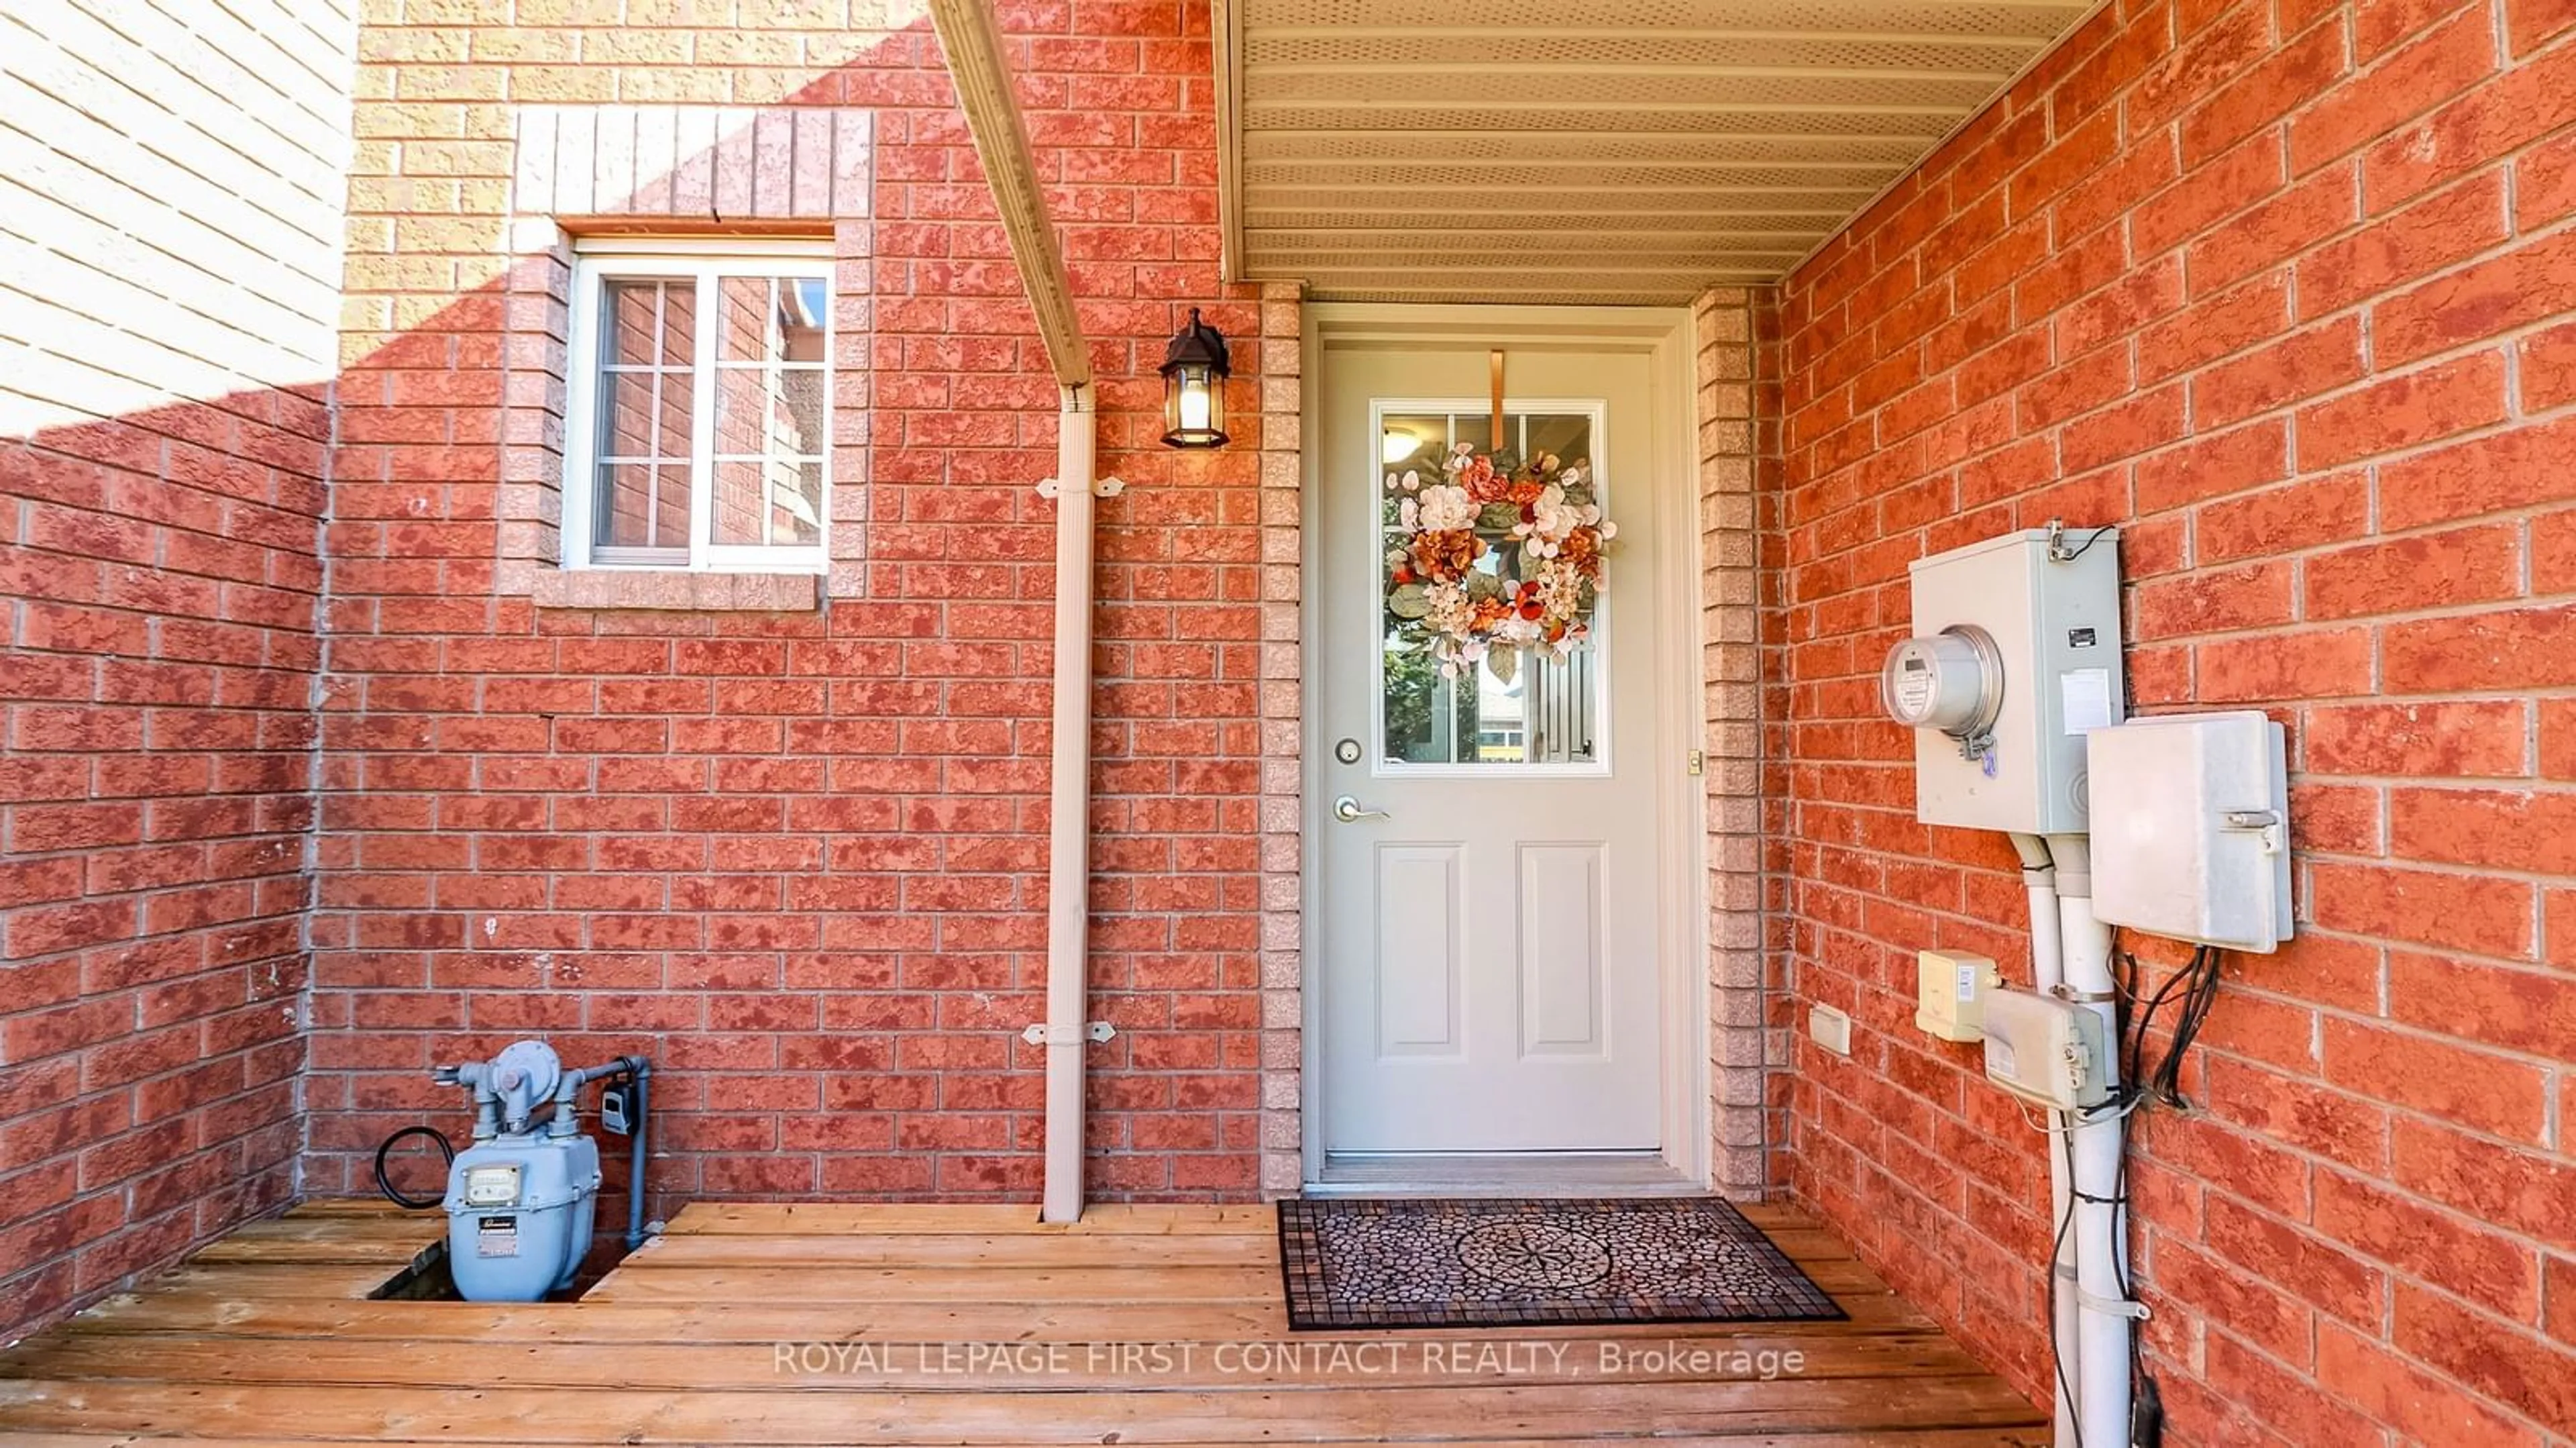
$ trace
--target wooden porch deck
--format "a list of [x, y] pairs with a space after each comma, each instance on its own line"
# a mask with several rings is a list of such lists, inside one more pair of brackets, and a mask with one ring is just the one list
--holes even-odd
[[[1292, 1335], [1281, 1304], [1270, 1207], [1098, 1207], [1077, 1227], [1041, 1227], [1026, 1206], [694, 1206], [574, 1304], [508, 1305], [363, 1300], [435, 1239], [441, 1221], [360, 1202], [320, 1202], [239, 1230], [163, 1277], [0, 1355], [0, 1443], [88, 1448], [142, 1441], [247, 1444], [1206, 1444], [1297, 1441], [1539, 1443], [1646, 1437], [1740, 1448], [2042, 1448], [2042, 1415], [1968, 1357], [1807, 1218], [1778, 1207], [1747, 1210], [1851, 1315], [1840, 1323]], [[1760, 1354], [1804, 1354], [1802, 1372], [1762, 1378]]]

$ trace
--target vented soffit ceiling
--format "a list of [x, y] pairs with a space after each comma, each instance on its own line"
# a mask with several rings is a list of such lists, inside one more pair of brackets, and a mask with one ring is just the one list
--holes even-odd
[[1960, 3], [1926, 0], [1217, 0], [1227, 254], [1235, 277], [1302, 280], [1319, 300], [1676, 304], [1720, 283], [1775, 281], [2091, 10], [2090, 0]]

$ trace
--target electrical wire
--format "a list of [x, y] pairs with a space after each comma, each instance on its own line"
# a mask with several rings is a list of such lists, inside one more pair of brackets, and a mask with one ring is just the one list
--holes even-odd
[[2065, 1126], [2053, 1125], [2026, 1104], [2019, 1104], [2026, 1124], [2033, 1131], [2062, 1138], [2070, 1138], [2074, 1132], [2086, 1126], [2125, 1118], [2140, 1109], [2144, 1103], [2137, 1094], [2121, 1091], [2100, 1106], [2062, 1113], [2075, 1119]]
[[[2221, 955], [2215, 947], [2204, 944], [2142, 1004], [2138, 1001], [2145, 968], [2128, 952], [2115, 952], [2115, 958], [2125, 963], [2129, 982], [2122, 993], [2135, 1010], [2135, 1019], [2121, 1026], [2125, 1038], [2122, 1094], [2137, 1108], [2151, 1103], [2184, 1112], [2193, 1108], [2179, 1087], [2184, 1062], [2215, 1002], [2221, 979]], [[2143, 1331], [2133, 1329], [2129, 1336], [2132, 1386], [2131, 1441], [2145, 1444], [2160, 1443], [2162, 1412], [2158, 1382], [2147, 1364]], [[2150, 1072], [2143, 1068], [2154, 1020], [2180, 990], [2172, 1037]], [[2125, 1220], [2129, 1195], [2129, 1112], [2123, 1112], [2114, 1205]], [[2113, 1267], [2123, 1300], [2135, 1300], [2135, 1290], [2122, 1252], [2115, 1245]]]
[[2191, 1107], [2179, 1088], [2182, 1064], [2214, 1005], [2220, 981], [2219, 953], [2212, 947], [2203, 946], [2196, 950], [2192, 964], [2185, 973], [2191, 982], [2181, 1003], [2181, 1014], [2176, 1021], [2172, 1041], [2161, 1058], [2152, 1080], [2152, 1091], [2159, 1103], [2181, 1111]]
[[[2071, 1189], [2073, 1159], [2071, 1139], [2051, 1140], [2048, 1147], [2053, 1153], [2064, 1149], [2070, 1189], [2065, 1207], [2057, 1222], [2046, 1267], [2048, 1283], [2047, 1309], [2053, 1335], [2058, 1318], [2059, 1295], [2063, 1288], [2057, 1267], [2075, 1218], [2077, 1196]], [[2069, 1425], [2077, 1442], [2083, 1440], [2076, 1387], [2066, 1373], [2065, 1353], [2061, 1350], [2052, 1352], [2052, 1366], [2060, 1392], [2067, 1406]]]
[[[2120, 1080], [2110, 1100], [2089, 1110], [2065, 1113], [2068, 1124], [2057, 1127], [2022, 1108], [2030, 1125], [2050, 1136], [2049, 1151], [2067, 1151], [2067, 1171], [2072, 1175], [2072, 1132], [2081, 1127], [2116, 1121], [2120, 1135], [2114, 1190], [2108, 1199], [2070, 1189], [2066, 1207], [2055, 1225], [2047, 1269], [2049, 1318], [2054, 1323], [2061, 1285], [2056, 1266], [2080, 1202], [2109, 1205], [2125, 1225], [2129, 1202], [2129, 1140], [2133, 1115], [2152, 1104], [2179, 1111], [2194, 1109], [2179, 1087], [2184, 1061], [2215, 1003], [2222, 977], [2220, 952], [2203, 944], [2150, 995], [2144, 993], [2145, 968], [2133, 953], [2119, 948], [2115, 929], [2113, 943], [2116, 1054], [2120, 1057]], [[2133, 1390], [2132, 1437], [2145, 1428], [2152, 1440], [2161, 1441], [2161, 1405], [2155, 1377], [2146, 1364], [2143, 1332], [2133, 1329], [2129, 1336]], [[2154, 1023], [2169, 1003], [2177, 1008], [2170, 1040], [2150, 1070], [2146, 1058]], [[2136, 1293], [2121, 1242], [2114, 1241], [2112, 1266], [2121, 1299], [2134, 1302]], [[2057, 1381], [2074, 1415], [2074, 1391], [2061, 1360], [2053, 1365]]]
[[[2144, 1322], [2133, 1321], [2127, 1336], [2131, 1389], [2130, 1440], [2133, 1448], [2150, 1448], [2161, 1441], [2161, 1404], [2158, 1383], [2146, 1360]], [[2135, 1303], [2137, 1295], [2127, 1260], [2125, 1239], [2129, 1201], [2129, 1124], [2125, 1116], [2121, 1122], [2118, 1165], [2115, 1177], [2116, 1220], [2121, 1224], [2121, 1239], [2114, 1244], [2112, 1263], [2122, 1301]], [[2154, 1426], [2141, 1438], [2141, 1427], [2150, 1421]]]
[[[2146, 968], [2133, 953], [2120, 948], [2117, 929], [2112, 935], [2113, 1050], [2120, 1076], [2110, 1099], [2091, 1109], [2063, 1113], [2066, 1125], [2055, 1125], [2023, 1107], [2025, 1121], [2048, 1137], [2051, 1154], [2063, 1151], [2070, 1185], [2066, 1206], [2055, 1222], [2047, 1266], [2047, 1309], [2054, 1324], [2064, 1286], [2057, 1268], [2080, 1203], [2110, 1206], [2118, 1226], [2112, 1246], [2112, 1274], [2121, 1302], [2135, 1304], [2137, 1290], [2124, 1253], [2130, 1198], [2129, 1151], [2132, 1117], [2151, 1104], [2185, 1112], [2194, 1108], [2179, 1086], [2185, 1061], [2215, 1003], [2222, 977], [2220, 952], [2213, 946], [2197, 945], [2188, 961], [2148, 993]], [[2072, 1133], [2079, 1128], [2116, 1122], [2119, 1138], [2113, 1190], [2107, 1199], [2072, 1188]], [[2156, 1448], [2162, 1441], [2163, 1412], [2157, 1379], [2147, 1364], [2143, 1331], [2134, 1324], [2128, 1337], [2131, 1386], [2130, 1441], [2140, 1448]], [[2078, 1440], [2082, 1435], [2075, 1389], [2060, 1355], [2051, 1367]], [[2171, 1037], [2150, 1068], [2147, 1059], [2155, 1024], [2169, 1005], [2175, 1009]], [[2071, 559], [2093, 544], [2091, 539], [2071, 553], [2052, 554]]]
[[2080, 557], [2111, 531], [2115, 529], [2116, 525], [2105, 525], [2095, 528], [2082, 544], [2070, 550], [2065, 547], [2063, 524], [2053, 524], [2057, 534], [2050, 539], [2049, 555], [2052, 560], [2059, 562], [2070, 562]]
[[[2135, 1021], [2124, 1025], [2123, 1093], [2143, 1095], [2173, 1109], [2188, 1110], [2192, 1105], [2179, 1088], [2183, 1062], [2215, 1003], [2221, 977], [2219, 952], [2204, 944], [2139, 1007]], [[2174, 1022], [2173, 1037], [2151, 1071], [2146, 1068], [2145, 1055], [2155, 1021], [2168, 1002], [2177, 1002], [2179, 1013]], [[2125, 959], [2133, 983], [2125, 993], [2132, 1004], [2137, 1004], [2136, 982], [2145, 968], [2123, 951], [2116, 958]]]

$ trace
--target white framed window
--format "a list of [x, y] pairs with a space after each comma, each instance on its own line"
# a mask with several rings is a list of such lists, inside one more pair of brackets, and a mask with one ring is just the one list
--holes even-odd
[[563, 500], [563, 564], [570, 569], [635, 567], [725, 572], [820, 573], [827, 569], [831, 487], [832, 263], [830, 243], [743, 239], [718, 242], [585, 242], [576, 250], [570, 318]]

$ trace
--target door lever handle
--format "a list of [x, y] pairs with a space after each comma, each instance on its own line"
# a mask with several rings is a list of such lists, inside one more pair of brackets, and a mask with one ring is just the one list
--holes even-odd
[[1363, 808], [1353, 795], [1342, 795], [1335, 800], [1332, 807], [1333, 816], [1338, 822], [1353, 823], [1365, 819], [1380, 819], [1391, 818], [1387, 811]]

